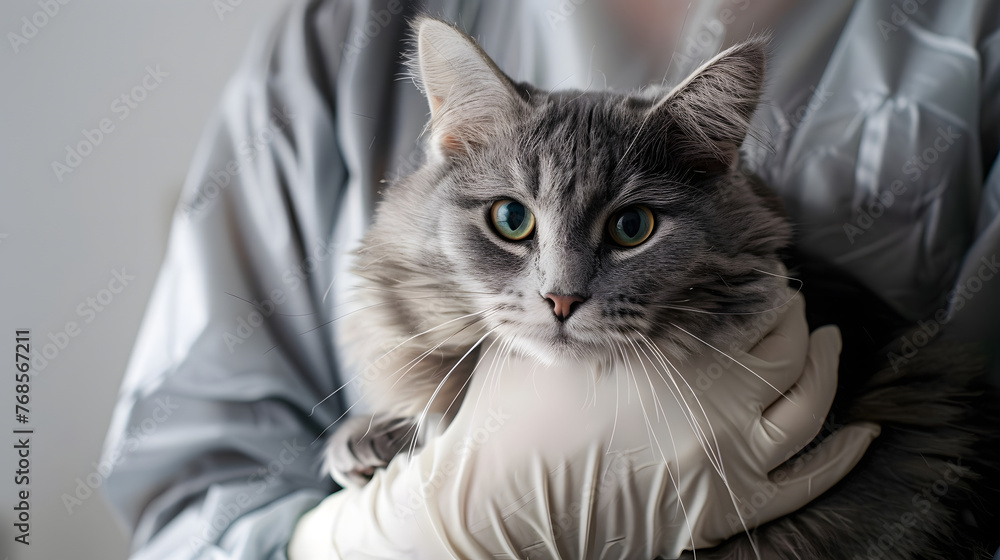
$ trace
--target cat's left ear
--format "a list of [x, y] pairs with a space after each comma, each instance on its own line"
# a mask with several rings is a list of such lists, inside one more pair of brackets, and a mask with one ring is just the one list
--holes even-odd
[[441, 155], [447, 156], [466, 153], [503, 132], [525, 105], [517, 92], [515, 85], [471, 38], [448, 23], [422, 16], [414, 22], [417, 48], [416, 56], [412, 63], [416, 77], [429, 102], [431, 113], [430, 127], [433, 148]]
[[706, 63], [688, 78], [656, 102], [653, 110], [657, 119], [666, 124], [670, 144], [680, 151], [682, 156], [697, 168], [721, 172], [732, 168], [738, 161], [739, 149], [748, 133], [752, 116], [759, 102], [764, 84], [768, 37], [759, 37], [731, 47]]

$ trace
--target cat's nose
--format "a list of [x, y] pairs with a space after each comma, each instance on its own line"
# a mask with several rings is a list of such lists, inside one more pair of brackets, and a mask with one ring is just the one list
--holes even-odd
[[548, 293], [543, 296], [553, 304], [553, 311], [557, 318], [562, 321], [567, 319], [578, 306], [578, 304], [583, 303], [587, 298], [576, 295], [560, 295]]

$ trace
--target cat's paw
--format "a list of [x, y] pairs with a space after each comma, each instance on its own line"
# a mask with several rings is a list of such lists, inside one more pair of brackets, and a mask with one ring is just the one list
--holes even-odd
[[422, 442], [413, 440], [417, 434], [416, 419], [411, 417], [389, 419], [362, 415], [343, 419], [327, 444], [325, 455], [325, 469], [342, 487], [355, 486], [363, 486], [369, 482], [378, 468], [384, 468], [400, 451], [419, 448]]

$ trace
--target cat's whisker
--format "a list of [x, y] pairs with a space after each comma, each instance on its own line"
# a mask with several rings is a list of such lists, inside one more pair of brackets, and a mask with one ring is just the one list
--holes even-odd
[[[500, 367], [497, 372], [495, 383], [495, 391], [500, 391], [503, 382], [502, 378], [506, 365], [509, 361], [510, 357], [516, 353], [515, 339], [511, 338], [504, 355], [500, 363]], [[537, 388], [536, 390], [536, 396], [537, 394]]]
[[[652, 359], [641, 347], [637, 346], [633, 340], [628, 341], [637, 352], [641, 352], [648, 360], [674, 398], [681, 407], [690, 428], [695, 434], [699, 444], [713, 463], [720, 458], [706, 443], [706, 438], [703, 430], [695, 417], [694, 413], [676, 382], [668, 367], [661, 362], [661, 364], [667, 372], [673, 383], [673, 387], [667, 381]], [[666, 412], [659, 400], [652, 385], [652, 380], [645, 368], [641, 358], [636, 354], [650, 382], [651, 388], [654, 392], [654, 398], [664, 412], [666, 418]], [[668, 422], [667, 427], [671, 437], [674, 438]], [[676, 449], [674, 449], [677, 457]]]
[[[511, 340], [511, 344], [507, 347], [504, 358], [501, 363], [500, 369], [501, 375], [506, 368], [510, 361], [510, 359], [516, 352], [513, 338]], [[500, 389], [500, 377], [498, 375], [496, 383], [496, 390], [499, 391]]]
[[376, 414], [372, 412], [371, 417], [365, 432], [364, 433], [358, 440], [359, 440], [363, 439], [369, 435], [374, 424], [374, 421]]
[[[495, 310], [484, 312], [481, 317], [465, 325], [454, 333], [438, 343], [430, 349], [424, 352], [417, 358], [411, 361], [412, 365], [404, 371], [400, 376], [386, 391], [390, 391], [395, 388], [398, 383], [424, 359], [431, 355], [439, 349], [446, 343], [470, 327], [487, 319], [495, 314]], [[394, 377], [404, 365], [386, 378]]]
[[419, 337], [427, 334], [454, 322], [470, 317], [483, 314], [496, 309], [496, 305], [480, 311], [451, 319], [432, 328], [416, 334], [398, 344], [375, 360], [361, 372], [354, 376], [344, 384], [329, 394], [312, 407], [309, 415], [310, 417], [314, 414], [316, 409], [326, 401], [355, 380], [368, 372], [377, 363], [396, 350], [415, 339]]
[[[746, 521], [743, 517], [739, 507], [740, 498], [734, 492], [728, 480], [721, 458], [721, 450], [713, 427], [712, 429], [710, 420], [694, 390], [683, 376], [677, 375], [683, 380], [685, 384], [691, 392], [694, 398], [705, 417], [706, 422], [709, 426], [715, 446], [715, 460], [710, 459], [726, 488], [738, 517], [743, 528], [748, 537], [751, 537]], [[636, 331], [646, 342], [657, 353], [675, 370], [679, 371], [669, 360], [669, 358], [644, 335], [640, 332]], [[755, 542], [750, 538], [751, 547], [758, 559], [759, 560], [760, 556]], [[764, 379], [751, 370], [758, 378]], [[707, 342], [702, 341], [707, 345], [711, 347]], [[730, 357], [735, 362], [739, 362]], [[774, 386], [768, 383], [772, 388]]]
[[[711, 464], [725, 484], [729, 485], [721, 455], [721, 448], [710, 420], [697, 394], [677, 368], [661, 350], [654, 345], [649, 347], [657, 356], [677, 391], [686, 409], [685, 415], [701, 446]], [[697, 416], [687, 400], [683, 395], [684, 394], [676, 380], [677, 376], [684, 382], [702, 413], [702, 417]], [[714, 446], [708, 440], [708, 436], [701, 424], [701, 418], [705, 420]], [[646, 345], [652, 345], [651, 341], [647, 341]], [[673, 372], [677, 372], [676, 377]]]
[[[459, 395], [461, 395], [471, 380], [473, 376], [469, 375], [460, 390], [456, 392], [451, 402], [442, 415], [447, 417], [448, 413], [457, 400]], [[483, 352], [484, 355], [489, 353], [492, 348], [500, 339], [496, 337]], [[477, 361], [476, 365], [473, 367], [473, 371], [478, 370], [485, 356], [480, 356]]]
[[[620, 391], [617, 376], [615, 376], [615, 387], [616, 391], [615, 410], [615, 416], [613, 425], [608, 444], [608, 448], [606, 453], [610, 453], [611, 448], [617, 428], [619, 414], [620, 398]], [[614, 349], [608, 344], [609, 349], [611, 352], [612, 357]], [[613, 368], [613, 363], [611, 365]]]
[[713, 350], [721, 354], [742, 367], [751, 373], [770, 387], [781, 397], [798, 407], [798, 404], [778, 389], [771, 383], [744, 364], [725, 352], [719, 349], [697, 336], [672, 322], [669, 323], [669, 324], [687, 334], [693, 338], [704, 344]]
[[648, 307], [667, 309], [682, 311], [701, 314], [721, 316], [745, 316], [758, 315], [778, 310], [790, 303], [791, 298], [774, 307], [764, 310], [748, 312], [723, 312], [712, 311], [684, 306], [680, 306], [667, 304], [649, 304]]
[[[441, 295], [441, 291], [440, 287], [430, 287], [422, 292], [440, 294], [437, 296], [428, 296], [428, 297], [451, 298], [458, 294], [481, 295], [498, 295], [496, 293], [464, 290], [453, 290], [449, 289], [447, 294]], [[415, 292], [420, 293], [419, 291], [403, 286], [395, 286], [391, 288], [358, 285], [351, 288], [354, 289], [366, 289], [378, 291], [413, 293]], [[335, 276], [322, 296], [321, 301], [325, 303], [327, 297], [335, 283], [337, 278]], [[347, 304], [347, 302], [334, 306], [334, 309]], [[405, 300], [396, 300], [399, 301], [407, 301]]]
[[[376, 303], [367, 305], [361, 308], [353, 310], [337, 317], [321, 326], [335, 322], [354, 314], [374, 307], [396, 303], [401, 303], [432, 299], [446, 299], [453, 300], [462, 298], [462, 296], [456, 296], [449, 294], [447, 295], [421, 296], [392, 299], [383, 299]], [[343, 302], [332, 307], [330, 311], [343, 307], [358, 304], [363, 298], [359, 297], [352, 300]], [[314, 313], [299, 315], [285, 315], [288, 316], [295, 316], [316, 315]]]
[[[428, 355], [432, 354], [435, 350], [448, 341], [452, 337], [458, 334], [463, 330], [476, 323], [486, 318], [485, 315], [483, 318], [476, 320], [465, 326], [457, 332], [450, 336], [433, 348], [423, 353], [419, 356], [410, 362], [416, 362], [400, 376], [400, 381], [407, 372], [414, 367]], [[370, 392], [363, 395], [342, 414], [324, 429], [316, 439], [314, 443], [328, 430], [334, 425], [342, 419], [358, 404], [365, 401], [370, 394]], [[388, 376], [386, 378], [390, 378], [394, 376], [407, 365], [405, 363], [404, 365]], [[417, 424], [418, 430], [420, 422], [422, 422], [423, 418], [419, 418]], [[411, 443], [411, 447], [416, 442], [416, 433], [414, 439]], [[409, 434], [410, 429], [414, 429], [412, 427], [405, 432], [404, 431], [404, 435]], [[310, 414], [310, 417], [314, 411], [316, 407], [314, 406], [312, 411]], [[390, 389], [395, 386], [395, 384], [399, 382], [399, 380], [397, 380]], [[357, 378], [360, 374], [351, 379], [353, 380]], [[323, 401], [322, 401], [315, 406], [319, 406]], [[328, 396], [324, 401], [330, 397]], [[342, 388], [347, 385], [345, 385], [340, 388]]]
[[400, 283], [390, 287], [362, 285], [351, 288], [396, 293], [396, 292], [415, 293], [431, 293], [440, 295], [442, 297], [449, 297], [455, 294], [483, 295], [490, 296], [495, 296], [500, 295], [496, 292], [478, 291], [457, 289], [449, 286], [445, 290], [440, 286], [435, 286], [424, 284], [410, 286]]
[[499, 344], [496, 351], [491, 358], [486, 377], [483, 384], [484, 386], [480, 394], [482, 394], [488, 387], [491, 398], [493, 393], [492, 387], [493, 379], [492, 374], [497, 370], [500, 359], [503, 354], [504, 350], [508, 343], [508, 340], [501, 337], [498, 337]]
[[346, 313], [328, 321], [321, 323], [310, 329], [298, 334], [301, 336], [308, 334], [328, 325], [352, 315], [371, 308], [387, 304], [393, 302], [379, 302], [377, 303], [368, 305], [363, 307]]
[[321, 303], [325, 303], [326, 299], [337, 280], [337, 275], [334, 275], [326, 290], [325, 290], [321, 299]]
[[507, 363], [512, 352], [513, 344], [513, 339], [508, 339], [506, 344], [501, 347], [498, 353], [497, 374], [492, 384], [490, 393], [491, 399], [500, 390], [502, 373], [506, 364]]
[[642, 333], [638, 331], [634, 331], [654, 355], [669, 378], [669, 383], [658, 368], [657, 372], [680, 405], [686, 409], [688, 421], [710, 459], [719, 463], [716, 467], [720, 475], [724, 476], [724, 471], [721, 467], [721, 457], [718, 452], [719, 446], [710, 422], [708, 421], [715, 447], [708, 446], [707, 437], [694, 412], [684, 395], [683, 391], [677, 381], [677, 376], [681, 379], [694, 398], [704, 418], [708, 419], [708, 415], [697, 396], [697, 394], [677, 368], [656, 344]]
[[[444, 376], [430, 397], [427, 404], [418, 418], [417, 423], [417, 435], [419, 435], [419, 428], [425, 420], [432, 404], [451, 375], [468, 356], [479, 347], [483, 341], [499, 327], [493, 327], [475, 342], [452, 367]], [[415, 448], [416, 436], [412, 441], [408, 457], [412, 457]]]
[[363, 372], [360, 372], [352, 377], [346, 382], [342, 384], [342, 385], [335, 389], [315, 405], [311, 410], [309, 417], [311, 417], [315, 412], [315, 410], [327, 400], [331, 398], [339, 392], [344, 389], [357, 379], [363, 375]]
[[[684, 18], [678, 32], [678, 37], [683, 37], [685, 28], [687, 26], [691, 9], [693, 2], [689, 2], [685, 11]], [[666, 81], [668, 77], [674, 60], [674, 56], [671, 56], [669, 60], [662, 79], [661, 80], [661, 87], [666, 87]]]
[[[491, 385], [491, 381], [493, 372], [498, 370], [498, 365], [501, 360], [506, 347], [510, 342], [506, 339], [502, 339], [496, 353], [493, 355], [487, 377], [484, 381], [484, 389], [490, 386], [490, 393], [492, 398], [493, 391]], [[481, 394], [485, 391], [481, 391]]]
[[339, 416], [332, 422], [325, 427], [316, 437], [310, 445], [314, 444], [322, 438], [328, 430], [349, 414], [350, 411], [356, 406], [361, 403], [363, 399], [359, 399], [352, 404]]
[[354, 250], [355, 255], [360, 255], [366, 252], [376, 248], [388, 245], [395, 245], [399, 244], [399, 240], [391, 240], [378, 243], [367, 244]]
[[540, 403], [542, 399], [537, 387], [537, 376], [538, 372], [542, 365], [539, 361], [534, 361], [532, 369], [529, 375], [531, 379], [532, 383], [532, 387], [534, 390], [536, 396]]
[[474, 406], [473, 411], [478, 411], [479, 404], [484, 393], [490, 382], [491, 376], [496, 372], [497, 377], [500, 374], [498, 370], [495, 370], [498, 358], [508, 341], [499, 336], [498, 339], [494, 341], [486, 351], [487, 354], [490, 348], [498, 341], [500, 341], [500, 346], [497, 351], [493, 356], [489, 367]]
[[[469, 326], [467, 325], [437, 345], [427, 350], [405, 364], [392, 373], [387, 375], [385, 379], [390, 379], [406, 367], [411, 366], [400, 376], [400, 380], [408, 372], [418, 365], [424, 358], [431, 354], [453, 337]], [[368, 368], [357, 374], [345, 383], [336, 389], [315, 405], [310, 412], [311, 417], [317, 407], [356, 380], [367, 372]], [[389, 389], [391, 390], [399, 381], [398, 379]], [[368, 394], [361, 396], [362, 401]], [[479, 321], [474, 321], [469, 325], [474, 324]], [[335, 424], [343, 415], [334, 422]], [[375, 364], [373, 363], [369, 368]]]
[[[687, 382], [683, 376], [679, 376], [685, 382], [699, 406], [710, 428], [715, 445], [714, 450], [705, 445], [705, 441], [700, 437], [699, 438], [703, 448], [726, 487], [735, 509], [739, 512], [738, 499], [732, 489], [725, 472], [724, 465], [721, 461], [721, 451], [714, 431], [697, 395]], [[635, 333], [644, 339], [643, 342], [650, 347], [650, 349], [659, 354], [662, 360], [666, 360], [669, 365], [675, 370], [677, 369], [662, 352], [659, 348], [654, 345], [650, 340], [641, 333]], [[745, 520], [740, 516], [741, 523], [745, 531], [749, 535]], [[667, 368], [668, 373], [671, 370]], [[693, 411], [690, 416], [693, 417]], [[673, 378], [673, 374], [669, 377]]]
[[[665, 410], [655, 390], [651, 377], [642, 360], [642, 358], [637, 355], [637, 356], [649, 383], [654, 400], [664, 412], [664, 422], [667, 428], [668, 436], [670, 437], [671, 445], [677, 464], [678, 479], [681, 475], [681, 456], [678, 452], [675, 439]], [[685, 405], [687, 405], [686, 401], [682, 398], [679, 399], [678, 393], [677, 395], [668, 383], [667, 386], [675, 400], [683, 401]], [[649, 357], [643, 349], [642, 352], [645, 356], [650, 360], [650, 364], [655, 369], [655, 363]], [[634, 341], [628, 340], [635, 350], [640, 350], [640, 347], [636, 345]], [[689, 416], [685, 415], [690, 425], [692, 420]], [[699, 437], [699, 443], [704, 449], [704, 445], [701, 439]], [[661, 457], [666, 461], [661, 448]], [[662, 374], [657, 370], [658, 376], [659, 374], [662, 380]]]
[[804, 282], [802, 279], [790, 276], [766, 271], [755, 268], [751, 268], [753, 271], [770, 276], [784, 279], [790, 281], [799, 283], [800, 288], [804, 286]]
[[399, 348], [415, 339], [428, 334], [447, 325], [466, 318], [480, 316], [476, 321], [482, 320], [487, 315], [499, 309], [499, 306], [491, 306], [482, 310], [475, 312], [459, 316], [426, 330], [411, 336], [394, 347], [371, 363], [377, 363], [394, 351]]
[[[258, 311], [262, 313], [266, 313], [262, 306], [253, 301], [234, 294], [225, 290], [223, 293], [248, 304], [255, 308]], [[316, 312], [299, 314], [292, 314], [280, 313], [275, 310], [271, 314], [288, 317], [294, 317], [311, 316], [316, 314]]]
[[[645, 363], [642, 359], [638, 352], [635, 342], [630, 339], [626, 339], [632, 350], [650, 385], [650, 389], [653, 391], [652, 395], [654, 399], [654, 411], [656, 414], [656, 420], [658, 424], [660, 421], [660, 414], [662, 412], [665, 423], [667, 420], [667, 414], [665, 409], [662, 405], [657, 394], [655, 393], [655, 389]], [[634, 366], [630, 366], [634, 371]], [[632, 361], [628, 360], [631, 365]], [[669, 430], [669, 424], [667, 421], [668, 428]]]
[[[637, 398], [647, 429], [647, 436], [650, 441], [650, 450], [655, 449], [659, 453], [672, 485], [675, 491], [690, 535], [691, 549], [695, 549], [693, 537], [694, 532], [682, 498], [682, 493], [678, 482], [679, 472], [679, 466], [677, 477], [670, 468], [670, 464], [656, 435], [649, 418], [634, 371], [624, 349], [620, 343], [616, 342], [618, 349], [623, 361], [626, 374], [631, 377], [637, 391]], [[679, 460], [675, 442], [668, 422], [666, 422], [669, 437], [674, 448], [674, 457]], [[651, 388], [653, 383], [649, 380]], [[652, 394], [655, 396], [655, 389]]]
[[[721, 461], [721, 449], [715, 436], [714, 428], [712, 431], [712, 436], [716, 446], [714, 456], [710, 451], [710, 449], [705, 446], [705, 442], [699, 437], [702, 446], [708, 455], [713, 466], [719, 474], [726, 488], [732, 503], [743, 528], [748, 537], [751, 537], [750, 533], [745, 520], [740, 512], [738, 502], [740, 501], [733, 490], [725, 474], [724, 467]], [[637, 332], [644, 340], [642, 341], [652, 350], [660, 355], [663, 360], [667, 360], [667, 363], [676, 370], [676, 368], [662, 352], [659, 348], [655, 346], [652, 342], [641, 333]], [[711, 424], [697, 395], [687, 382], [682, 376], [678, 375], [683, 380], [688, 387], [703, 413], [711, 430]], [[756, 544], [751, 540], [751, 546], [759, 560], [759, 552], [756, 547]], [[674, 451], [675, 457], [679, 458], [675, 447]], [[680, 466], [678, 461], [678, 473]], [[689, 405], [687, 410], [691, 411]], [[666, 370], [670, 373], [670, 368]], [[673, 374], [669, 376], [673, 379]], [[687, 404], [686, 399], [683, 400]]]
[[366, 270], [370, 267], [386, 259], [391, 258], [391, 253], [387, 251], [387, 253], [368, 262], [358, 268], [361, 271]]

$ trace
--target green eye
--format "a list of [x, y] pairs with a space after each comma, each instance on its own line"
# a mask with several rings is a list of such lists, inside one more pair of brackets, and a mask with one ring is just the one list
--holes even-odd
[[609, 235], [614, 242], [625, 247], [635, 247], [648, 239], [653, 230], [654, 218], [653, 214], [647, 207], [636, 205], [627, 207], [613, 214], [607, 225]]
[[504, 199], [495, 202], [492, 206], [490, 214], [493, 225], [499, 234], [510, 241], [519, 241], [527, 238], [533, 232], [535, 221], [533, 214], [522, 204], [514, 200]]

